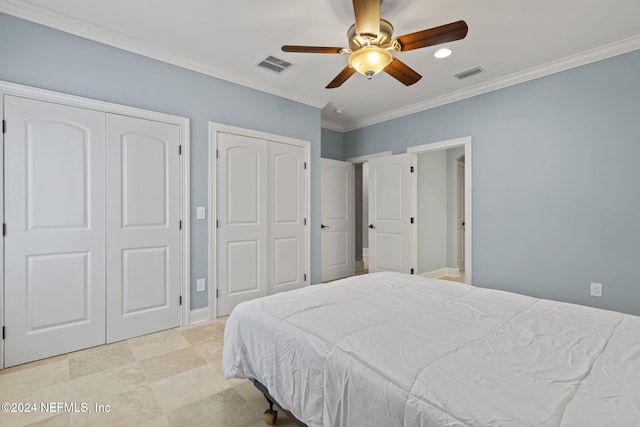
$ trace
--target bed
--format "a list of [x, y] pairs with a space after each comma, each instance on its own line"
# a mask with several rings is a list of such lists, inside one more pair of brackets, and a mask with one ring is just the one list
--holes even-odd
[[223, 353], [223, 371], [226, 378], [250, 378], [267, 389], [271, 398], [308, 426], [593, 426], [640, 426], [640, 317], [412, 275], [385, 272], [360, 276], [249, 301], [236, 306], [226, 323]]

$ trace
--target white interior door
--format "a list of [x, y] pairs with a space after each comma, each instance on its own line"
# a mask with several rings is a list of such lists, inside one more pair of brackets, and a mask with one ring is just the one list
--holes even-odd
[[217, 316], [227, 316], [235, 306], [241, 302], [267, 295], [268, 232], [267, 209], [267, 141], [239, 135], [220, 133], [217, 139], [218, 158], [217, 163], [217, 222], [217, 282], [218, 296]]
[[369, 272], [388, 271], [393, 271], [411, 273], [411, 220], [410, 216], [411, 200], [411, 188], [410, 157], [409, 153], [377, 158], [369, 160]]
[[179, 326], [181, 313], [180, 300], [181, 287], [180, 260], [180, 232], [179, 127], [175, 125], [119, 115], [107, 114], [107, 240], [107, 343]]
[[105, 255], [104, 250], [105, 216], [105, 162], [105, 113], [10, 96], [5, 96], [5, 116], [7, 123], [5, 138], [5, 220], [8, 228], [5, 240], [5, 367], [105, 343]]
[[305, 152], [304, 147], [269, 141], [268, 145], [269, 163], [268, 167], [269, 181], [269, 222], [270, 226], [269, 235], [269, 271], [268, 294], [296, 289], [304, 286], [306, 281], [306, 273], [305, 269], [306, 259], [306, 207]]
[[323, 282], [353, 275], [355, 266], [355, 226], [354, 213], [355, 207], [354, 192], [355, 188], [354, 175], [354, 167], [352, 163], [326, 159], [321, 159], [322, 170], [321, 175], [321, 244], [322, 248], [321, 273], [321, 278]]

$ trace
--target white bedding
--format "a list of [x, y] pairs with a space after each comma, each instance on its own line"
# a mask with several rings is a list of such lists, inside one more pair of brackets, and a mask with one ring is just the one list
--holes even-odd
[[226, 323], [222, 367], [226, 378], [255, 378], [267, 387], [274, 398], [308, 426], [575, 426], [640, 426], [640, 317], [449, 282], [395, 273], [376, 273], [262, 298], [238, 305]]

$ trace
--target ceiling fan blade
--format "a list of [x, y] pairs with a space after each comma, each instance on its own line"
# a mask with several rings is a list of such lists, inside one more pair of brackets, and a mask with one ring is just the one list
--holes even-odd
[[356, 72], [354, 68], [347, 66], [325, 87], [328, 89], [336, 88], [340, 86]]
[[312, 46], [305, 46], [287, 45], [283, 45], [281, 49], [285, 52], [304, 53], [309, 53], [332, 54], [340, 54], [344, 48], [340, 47], [334, 47]]
[[353, 4], [357, 31], [361, 36], [370, 36], [374, 38], [377, 37], [380, 31], [380, 0], [353, 0]]
[[385, 67], [383, 71], [390, 75], [402, 83], [406, 86], [409, 86], [419, 81], [422, 77], [421, 75], [395, 57], [394, 59], [390, 64]]
[[406, 51], [436, 45], [462, 39], [466, 37], [468, 31], [468, 27], [465, 21], [461, 20], [455, 22], [432, 28], [404, 35], [396, 38], [401, 47], [401, 51]]

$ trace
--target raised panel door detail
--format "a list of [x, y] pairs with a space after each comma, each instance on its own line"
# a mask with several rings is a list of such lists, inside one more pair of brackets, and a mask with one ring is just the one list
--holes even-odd
[[403, 183], [403, 170], [401, 166], [396, 164], [389, 164], [377, 168], [375, 174], [376, 187], [380, 193], [386, 196], [376, 198], [376, 209], [375, 211], [377, 220], [401, 220], [403, 213], [403, 194], [401, 190]]
[[348, 207], [348, 201], [347, 194], [349, 194], [349, 171], [342, 167], [331, 167], [324, 170], [322, 182], [323, 188], [330, 192], [334, 192], [335, 196], [332, 201], [322, 207], [325, 219], [333, 220], [347, 220], [349, 212]]
[[348, 230], [332, 231], [325, 231], [325, 233], [328, 245], [332, 250], [327, 251], [326, 258], [327, 256], [326, 265], [329, 267], [338, 267], [346, 265], [348, 256], [347, 250], [348, 250]]
[[[89, 265], [89, 252], [30, 256], [27, 261], [28, 269], [26, 287], [28, 303], [26, 309], [29, 326], [28, 332], [42, 331], [47, 329], [73, 325], [74, 323], [85, 322], [89, 321], [89, 292], [90, 288]], [[51, 310], [51, 304], [56, 304], [56, 310]]]
[[259, 180], [262, 173], [263, 166], [258, 154], [250, 150], [243, 147], [233, 147], [227, 151], [227, 169], [228, 173], [227, 190], [227, 224], [260, 224], [260, 208], [262, 204], [260, 190], [260, 184]]
[[227, 259], [227, 273], [228, 271], [227, 295], [231, 296], [248, 292], [258, 290], [260, 286], [260, 277], [259, 279], [260, 266], [262, 262], [260, 254], [260, 241], [255, 240], [253, 241], [246, 241], [228, 242], [227, 247], [228, 258]]
[[28, 229], [69, 228], [88, 228], [89, 182], [90, 172], [88, 162], [87, 142], [91, 140], [88, 129], [71, 122], [61, 121], [29, 122], [26, 128], [27, 179], [27, 195]]
[[378, 271], [403, 271], [403, 236], [400, 234], [379, 232], [375, 234], [375, 239], [377, 251], [376, 266]]
[[169, 249], [165, 247], [156, 247], [124, 250], [122, 260], [123, 275], [122, 282], [122, 309], [123, 317], [138, 312], [166, 307], [169, 303], [168, 299], [169, 291], [168, 271]]
[[300, 163], [298, 159], [288, 154], [280, 154], [274, 157], [274, 165], [275, 185], [273, 189], [275, 198], [275, 205], [273, 222], [278, 223], [297, 223], [300, 219], [300, 189], [303, 184], [300, 180]]
[[167, 166], [168, 146], [167, 142], [152, 135], [136, 133], [121, 135], [122, 181], [122, 188], [123, 196], [122, 207], [123, 227], [148, 227], [167, 226], [167, 191], [168, 181]]
[[274, 287], [288, 285], [295, 282], [299, 282], [303, 273], [299, 270], [300, 260], [302, 253], [300, 245], [300, 240], [297, 236], [291, 238], [280, 238], [274, 240], [274, 260], [273, 264], [275, 280], [274, 281]]

